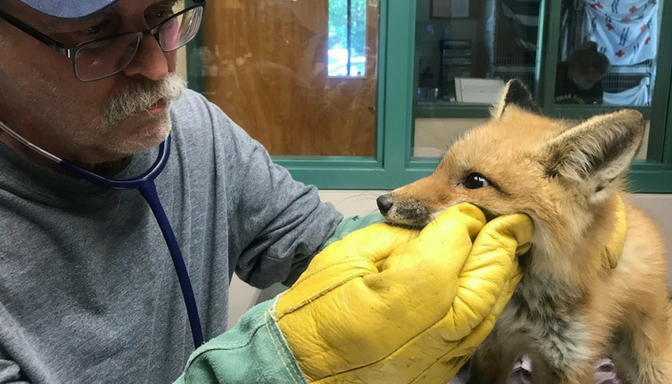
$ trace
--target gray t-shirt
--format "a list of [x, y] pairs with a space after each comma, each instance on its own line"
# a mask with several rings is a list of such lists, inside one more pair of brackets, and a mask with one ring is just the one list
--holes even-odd
[[[167, 247], [151, 210], [137, 191], [106, 190], [31, 163], [0, 144], [0, 383], [28, 382], [36, 384], [99, 383], [169, 383], [177, 378], [194, 346], [183, 300]], [[332, 233], [342, 218], [332, 206], [320, 202], [317, 190], [292, 180], [286, 170], [272, 163], [266, 151], [218, 109], [194, 92], [188, 91], [172, 107], [173, 127], [171, 157], [162, 174], [156, 179], [158, 194], [175, 232], [189, 271], [206, 340], [226, 331], [228, 288], [234, 270], [241, 279], [261, 289], [275, 282], [292, 283], [304, 269], [312, 255]], [[157, 149], [133, 157], [126, 169], [116, 177], [129, 177], [144, 172], [155, 160]]]

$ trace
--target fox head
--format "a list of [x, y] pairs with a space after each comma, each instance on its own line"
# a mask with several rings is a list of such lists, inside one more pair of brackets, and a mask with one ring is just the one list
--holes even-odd
[[625, 173], [640, 147], [644, 133], [643, 117], [638, 111], [626, 109], [603, 115], [596, 116], [576, 125], [542, 116], [529, 91], [520, 80], [512, 80], [505, 85], [500, 102], [493, 107], [490, 121], [468, 132], [447, 151], [431, 175], [379, 197], [377, 201], [381, 213], [392, 223], [414, 227], [423, 227], [439, 212], [460, 202], [469, 202], [481, 208], [490, 217], [517, 212], [525, 213], [531, 217], [536, 228], [532, 243], [535, 250], [556, 258], [578, 254], [576, 247], [584, 247], [588, 238], [599, 240], [602, 232], [608, 237], [610, 215], [615, 203], [612, 197], [622, 186]]

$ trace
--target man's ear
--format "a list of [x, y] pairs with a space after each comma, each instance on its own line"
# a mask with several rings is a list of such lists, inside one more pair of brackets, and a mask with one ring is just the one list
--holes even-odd
[[498, 121], [504, 114], [507, 107], [515, 106], [520, 109], [537, 114], [541, 114], [541, 110], [534, 100], [531, 93], [523, 82], [518, 79], [512, 79], [504, 86], [500, 100], [493, 108], [491, 112], [491, 116]]
[[592, 203], [599, 203], [607, 199], [620, 184], [621, 180], [641, 145], [644, 134], [643, 115], [635, 110], [625, 109], [613, 113], [597, 116], [562, 132], [543, 146], [539, 157], [548, 177], [557, 179], [567, 187], [579, 191]]

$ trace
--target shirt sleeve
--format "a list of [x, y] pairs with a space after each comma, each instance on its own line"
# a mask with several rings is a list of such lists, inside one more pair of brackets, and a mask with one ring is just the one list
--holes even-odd
[[29, 384], [29, 382], [25, 380], [21, 371], [20, 367], [13, 361], [5, 358], [0, 351], [0, 384]]
[[219, 110], [212, 112], [216, 141], [218, 169], [222, 169], [226, 184], [228, 203], [228, 215], [230, 246], [230, 265], [242, 280], [258, 288], [266, 288], [277, 281], [290, 286], [306, 268], [310, 260], [334, 231], [343, 216], [330, 204], [321, 202], [317, 188], [295, 181], [287, 170], [273, 162], [268, 152], [257, 142]]
[[272, 316], [275, 305], [277, 299], [264, 302], [254, 307], [243, 316], [235, 327], [208, 342], [196, 350], [188, 360], [185, 370], [175, 384], [207, 384], [211, 383], [246, 384], [252, 383], [263, 384], [308, 384], [290, 351], [282, 334]]

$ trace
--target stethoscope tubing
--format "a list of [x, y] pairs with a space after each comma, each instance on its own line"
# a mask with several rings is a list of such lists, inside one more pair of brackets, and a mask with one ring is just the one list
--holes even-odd
[[60, 158], [28, 141], [0, 121], [0, 128], [15, 139], [39, 154], [59, 164], [60, 167], [78, 177], [100, 187], [121, 190], [137, 189], [150, 207], [157, 221], [169, 250], [182, 292], [191, 328], [194, 345], [196, 349], [204, 343], [204, 339], [193, 289], [183, 257], [176, 237], [158, 196], [155, 180], [161, 173], [167, 163], [170, 154], [171, 140], [171, 134], [159, 145], [159, 153], [156, 160], [150, 168], [142, 174], [134, 178], [126, 179], [118, 179], [108, 178], [97, 174], [65, 159]]
[[176, 237], [158, 196], [155, 183], [155, 179], [163, 170], [168, 160], [170, 153], [171, 137], [169, 134], [165, 141], [160, 144], [157, 158], [153, 165], [144, 173], [132, 179], [115, 179], [104, 177], [81, 167], [63, 158], [59, 163], [62, 168], [95, 185], [106, 188], [117, 189], [137, 189], [149, 205], [157, 221], [169, 250], [183, 295], [192, 331], [193, 342], [197, 349], [204, 341], [195, 297], [186, 266]]

